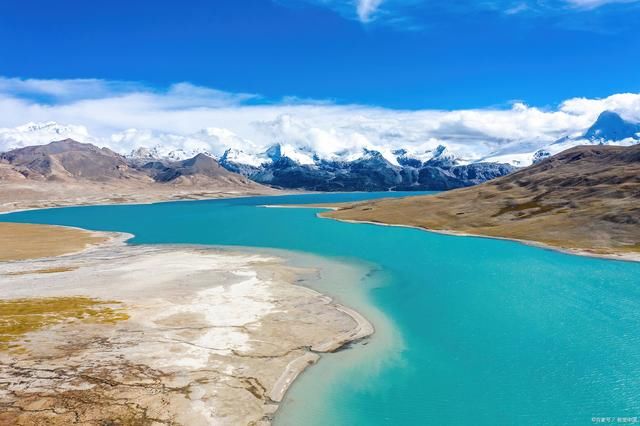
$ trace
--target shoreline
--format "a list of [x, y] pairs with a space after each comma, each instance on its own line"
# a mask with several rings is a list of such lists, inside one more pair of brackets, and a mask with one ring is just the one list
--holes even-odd
[[[330, 219], [346, 223], [366, 224], [407, 228], [451, 236], [493, 239], [497, 240], [510, 241], [542, 249], [554, 251], [565, 254], [609, 260], [615, 260], [629, 262], [640, 262], [640, 254], [630, 253], [613, 253], [609, 254], [595, 253], [585, 249], [573, 249], [556, 246], [532, 240], [477, 234], [452, 230], [438, 230], [414, 225], [394, 224], [362, 220], [342, 219], [323, 216], [318, 212], [317, 217], [324, 219]], [[15, 213], [30, 211], [75, 207], [108, 206], [147, 205], [175, 202], [208, 201], [215, 200], [249, 198], [263, 196], [267, 197], [272, 196], [301, 195], [315, 193], [308, 191], [284, 191], [277, 194], [248, 194], [228, 195], [231, 193], [219, 193], [223, 196], [216, 197], [165, 199], [146, 201], [77, 204], [46, 206], [9, 210], [0, 210], [0, 216]], [[299, 209], [319, 209], [333, 211], [339, 211], [342, 207], [309, 205], [289, 205], [265, 204], [257, 207], [268, 208]], [[348, 193], [361, 193], [357, 191]]]
[[9, 210], [1, 210], [2, 206], [0, 206], [0, 216], [15, 213], [40, 210], [44, 210], [64, 208], [102, 206], [122, 206], [147, 205], [177, 202], [210, 201], [214, 200], [233, 199], [248, 198], [266, 196], [264, 197], [275, 196], [298, 195], [313, 193], [308, 191], [297, 192], [293, 191], [283, 191], [274, 194], [269, 193], [261, 194], [240, 193], [229, 195], [232, 193], [220, 193], [221, 196], [196, 198], [186, 198], [188, 197], [173, 199], [163, 199], [159, 198], [154, 200], [143, 201], [145, 200], [121, 202], [98, 202], [94, 203], [90, 202], [80, 204], [76, 203], [68, 204], [60, 204], [49, 206], [42, 206], [26, 208], [21, 208]]
[[[320, 292], [304, 284], [309, 280], [301, 279], [302, 284], [292, 284], [318, 296], [325, 300], [326, 304], [350, 317], [355, 324], [353, 328], [347, 332], [334, 335], [322, 342], [312, 345], [307, 353], [289, 363], [281, 374], [278, 380], [270, 390], [269, 395], [272, 400], [279, 403], [284, 399], [296, 379], [310, 367], [322, 360], [322, 355], [333, 353], [369, 337], [376, 333], [373, 324], [358, 312], [335, 301], [334, 297]], [[322, 269], [318, 267], [319, 273], [318, 282], [322, 282]], [[251, 247], [241, 247], [241, 250], [247, 249], [247, 253], [251, 251]], [[282, 258], [287, 263], [292, 259]], [[273, 413], [277, 413], [277, 408]]]
[[[421, 226], [413, 225], [404, 225], [400, 223], [392, 223], [376, 222], [368, 220], [342, 219], [333, 217], [323, 216], [322, 213], [316, 213], [317, 218], [334, 220], [339, 222], [372, 225], [389, 226], [400, 228], [417, 229], [417, 230], [456, 237], [487, 238], [493, 240], [510, 241], [545, 250], [553, 251], [565, 254], [609, 260], [617, 260], [623, 262], [640, 262], [640, 253], [613, 253], [609, 254], [601, 253], [594, 253], [585, 249], [573, 249], [551, 245], [537, 241], [480, 234], [473, 234], [465, 232], [450, 230], [425, 228]], [[334, 211], [338, 211], [342, 208], [331, 206], [318, 206], [266, 204], [260, 207], [268, 208], [287, 209], [316, 209]]]
[[[315, 215], [322, 219], [328, 219], [346, 223], [375, 225], [413, 229], [450, 236], [463, 237], [482, 238], [514, 242], [541, 249], [553, 251], [565, 254], [609, 260], [614, 260], [628, 262], [640, 262], [640, 254], [630, 253], [614, 253], [608, 254], [591, 252], [585, 249], [573, 249], [556, 246], [536, 241], [505, 237], [480, 234], [475, 234], [452, 230], [438, 230], [414, 225], [394, 224], [362, 220], [345, 219], [323, 216], [321, 212]], [[342, 208], [333, 206], [301, 205], [263, 205], [259, 207], [270, 208], [288, 208], [311, 209], [318, 209], [332, 211], [338, 211]]]
[[[316, 273], [308, 276], [300, 271], [286, 273], [282, 270], [285, 275], [280, 276], [281, 272], [277, 272], [278, 282], [286, 282], [290, 292], [297, 293], [305, 292], [310, 300], [316, 300], [329, 311], [333, 309], [350, 320], [353, 325], [348, 330], [330, 335], [320, 342], [314, 342], [299, 356], [291, 360], [281, 369], [277, 370], [277, 378], [271, 387], [265, 390], [267, 398], [264, 407], [264, 424], [271, 423], [282, 401], [295, 381], [307, 368], [320, 360], [323, 354], [332, 353], [350, 344], [368, 337], [374, 333], [373, 325], [361, 314], [336, 302], [334, 298], [319, 292], [309, 286], [310, 281], [320, 282], [327, 277], [323, 272], [324, 265], [318, 265]], [[70, 261], [76, 264], [80, 261], [96, 265], [108, 264], [111, 252], [134, 250], [139, 251], [144, 250], [164, 252], [171, 258], [186, 251], [221, 253], [230, 256], [241, 256], [258, 257], [262, 256], [260, 248], [214, 246], [157, 244], [134, 246], [126, 243], [134, 236], [127, 233], [94, 231], [76, 227], [69, 227], [54, 225], [41, 225], [82, 230], [108, 238], [100, 244], [88, 246], [82, 250], [58, 256], [46, 257], [16, 261], [0, 262], [0, 267], [9, 275], [16, 272], [27, 272], [27, 278], [38, 275], [38, 266], [64, 263]], [[274, 272], [284, 268], [291, 268], [290, 264], [296, 253], [292, 251], [292, 257], [287, 257], [284, 250], [279, 250], [276, 258], [269, 254], [269, 264], [274, 264]], [[64, 279], [66, 272], [57, 274], [61, 285], [66, 283], [70, 278]], [[9, 294], [9, 300], [26, 293], [18, 288], [16, 294]], [[118, 287], [114, 283], [113, 298], [118, 298]], [[126, 259], [120, 263], [125, 266], [134, 262]], [[40, 293], [26, 297], [42, 297]], [[21, 276], [17, 274], [15, 279], [18, 284]], [[281, 326], [281, 331], [287, 333], [287, 328]], [[97, 299], [105, 298], [98, 293]], [[276, 362], [271, 369], [277, 368]], [[307, 327], [311, 333], [313, 327]], [[101, 290], [109, 292], [109, 288]]]
[[[513, 242], [537, 248], [561, 253], [571, 255], [609, 260], [614, 260], [628, 262], [640, 262], [640, 254], [627, 253], [611, 254], [605, 254], [593, 253], [587, 250], [581, 249], [572, 249], [559, 247], [536, 241], [504, 237], [479, 234], [474, 234], [450, 230], [437, 230], [413, 225], [393, 224], [378, 222], [336, 218], [323, 216], [319, 212], [316, 216], [323, 219], [328, 219], [346, 223], [361, 224], [366, 224], [382, 226], [406, 228], [450, 236], [461, 237], [481, 238]], [[326, 210], [338, 211], [340, 208], [332, 207], [327, 207]], [[312, 208], [321, 208], [326, 209], [323, 207], [309, 207]]]

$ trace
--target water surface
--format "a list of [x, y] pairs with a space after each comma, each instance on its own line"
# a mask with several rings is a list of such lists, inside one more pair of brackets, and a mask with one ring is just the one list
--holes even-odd
[[387, 196], [383, 194], [327, 194], [166, 203], [147, 205], [78, 207], [23, 212], [0, 216], [0, 220], [68, 225], [100, 230], [135, 233], [132, 243], [188, 243], [249, 246], [292, 250], [365, 264], [370, 271], [364, 282], [355, 274], [352, 283], [336, 275], [336, 285], [326, 291], [333, 294], [350, 285], [362, 290], [360, 300], [351, 299], [348, 291], [339, 296], [354, 302], [379, 328], [380, 334], [368, 344], [328, 357], [294, 385], [277, 420], [279, 424], [338, 425], [472, 424], [477, 425], [516, 424], [591, 424], [593, 416], [640, 416], [640, 264], [573, 256], [511, 242], [479, 238], [446, 236], [412, 229], [345, 223], [316, 218], [316, 209], [273, 209], [258, 207], [265, 204], [333, 202]]

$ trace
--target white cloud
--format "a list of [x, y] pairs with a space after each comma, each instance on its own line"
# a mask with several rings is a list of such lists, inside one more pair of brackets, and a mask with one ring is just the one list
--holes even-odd
[[560, 111], [575, 115], [593, 114], [594, 111], [613, 110], [617, 112], [624, 118], [633, 121], [640, 121], [640, 101], [639, 103], [640, 94], [636, 93], [623, 93], [614, 95], [601, 99], [574, 98], [564, 101], [560, 106]]
[[566, 0], [567, 3], [578, 8], [587, 9], [593, 9], [607, 4], [618, 3], [631, 3], [639, 1], [637, 0]]
[[214, 106], [233, 105], [259, 97], [257, 95], [244, 93], [231, 93], [205, 87], [197, 86], [184, 82], [174, 84], [162, 91], [155, 91], [138, 82], [114, 81], [98, 79], [27, 79], [0, 77], [0, 93], [22, 99], [28, 99], [41, 102], [45, 104], [56, 104], [87, 100], [121, 96], [142, 102], [145, 98], [152, 97], [156, 100], [163, 99], [170, 102], [166, 107], [183, 106]]
[[[358, 21], [364, 24], [375, 22], [393, 26], [401, 21], [405, 24], [403, 29], [411, 29], [411, 25], [407, 25], [407, 16], [402, 12], [406, 7], [421, 3], [422, 0], [275, 0], [284, 6], [297, 3], [309, 3], [320, 7], [324, 7], [334, 11], [344, 18]], [[384, 2], [385, 5], [384, 14], [381, 8]]]
[[95, 98], [109, 95], [113, 95], [119, 92], [128, 92], [142, 87], [139, 83], [116, 81], [110, 81], [98, 79], [68, 79], [64, 80], [54, 79], [27, 79], [0, 77], [0, 93], [4, 93], [21, 97], [36, 98], [40, 100], [49, 101], [55, 100], [59, 102], [68, 101], [80, 98]]
[[357, 14], [361, 22], [369, 22], [382, 3], [383, 0], [358, 0], [356, 6]]
[[[358, 155], [364, 147], [387, 153], [394, 149], [403, 148], [419, 154], [444, 143], [456, 154], [471, 160], [493, 155], [527, 153], [567, 135], [577, 136], [590, 126], [602, 110], [615, 110], [628, 120], [640, 121], [640, 94], [632, 93], [618, 94], [601, 99], [574, 98], [565, 101], [551, 111], [516, 102], [509, 109], [426, 110], [397, 110], [359, 105], [337, 105], [333, 103], [298, 100], [294, 103], [250, 104], [259, 98], [254, 95], [229, 93], [209, 88], [182, 83], [160, 90], [135, 83], [98, 80], [28, 80], [0, 78], [0, 128], [0, 151], [27, 144], [42, 143], [67, 137], [65, 131], [49, 131], [29, 132], [15, 128], [27, 122], [54, 122], [68, 124], [70, 137], [110, 147], [124, 154], [138, 147], [159, 145], [167, 149], [206, 150], [220, 156], [227, 147], [257, 153], [276, 142], [297, 149], [303, 154], [312, 151], [328, 159], [340, 155]], [[43, 93], [54, 94], [53, 100], [39, 100]]]
[[[445, 13], [468, 15], [480, 11], [486, 11], [503, 14], [507, 16], [517, 16], [521, 18], [527, 16], [534, 18], [542, 16], [563, 16], [565, 20], [570, 20], [598, 8], [611, 4], [628, 4], [640, 2], [640, 0], [491, 0], [487, 1], [467, 0], [462, 0], [443, 2], [432, 2], [421, 0], [275, 0], [284, 5], [300, 2], [307, 3], [331, 9], [347, 19], [356, 20], [365, 24], [374, 24], [381, 25], [404, 31], [418, 31], [429, 27], [433, 22], [429, 21], [434, 11], [438, 15]], [[590, 30], [598, 30], [597, 27]]]

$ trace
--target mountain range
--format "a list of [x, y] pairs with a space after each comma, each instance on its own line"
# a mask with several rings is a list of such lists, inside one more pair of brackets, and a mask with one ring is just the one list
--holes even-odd
[[394, 150], [395, 158], [390, 160], [378, 151], [365, 149], [360, 157], [352, 160], [324, 160], [313, 154], [313, 162], [302, 163], [283, 153], [280, 145], [275, 145], [265, 153], [268, 160], [257, 166], [240, 162], [241, 152], [227, 150], [220, 160], [220, 164], [229, 170], [242, 174], [257, 182], [281, 188], [297, 188], [318, 191], [377, 191], [400, 190], [445, 190], [473, 185], [513, 172], [514, 167], [506, 164], [488, 163], [479, 163], [463, 164], [442, 145], [433, 150], [426, 161], [407, 155], [407, 150]]
[[[260, 156], [253, 156], [238, 150], [228, 149], [220, 158], [221, 165], [229, 170], [242, 174], [258, 182], [279, 187], [327, 191], [366, 190], [445, 190], [475, 185], [513, 172], [518, 165], [534, 164], [554, 154], [578, 145], [631, 145], [640, 141], [640, 124], [626, 122], [616, 112], [604, 111], [585, 133], [577, 137], [564, 137], [549, 145], [527, 154], [529, 160], [501, 162], [499, 158], [471, 162], [460, 159], [444, 145], [417, 155], [405, 149], [398, 149], [391, 152], [392, 156], [386, 156], [380, 152], [365, 149], [361, 157], [350, 160], [325, 160], [313, 153], [305, 152], [292, 155], [284, 151], [280, 145], [275, 145]], [[301, 157], [308, 161], [299, 161]]]
[[[102, 148], [68, 139], [41, 146], [25, 146], [37, 139], [36, 135], [54, 138], [70, 133], [82, 138], [93, 140], [83, 126], [61, 126], [55, 123], [29, 124], [3, 133], [3, 139], [22, 147], [2, 154], [2, 161], [11, 165], [0, 167], [0, 177], [18, 176], [42, 180], [78, 178], [142, 180], [147, 179], [152, 182], [185, 185], [204, 185], [221, 182], [246, 188], [252, 182], [278, 188], [324, 191], [446, 190], [476, 185], [511, 173], [521, 166], [539, 162], [552, 155], [577, 145], [631, 145], [640, 142], [640, 124], [625, 121], [616, 112], [604, 111], [590, 128], [578, 136], [566, 136], [542, 147], [531, 144], [520, 146], [531, 150], [523, 153], [511, 148], [509, 155], [499, 152], [474, 160], [460, 157], [447, 146], [442, 144], [433, 149], [420, 152], [406, 148], [376, 150], [364, 148], [359, 154], [349, 151], [320, 154], [304, 146], [297, 147], [286, 143], [276, 143], [263, 150], [248, 142], [238, 148], [241, 142], [235, 135], [223, 129], [206, 129], [192, 136], [187, 148], [172, 149], [159, 143], [150, 147], [140, 146], [123, 156], [107, 148]], [[235, 147], [228, 147], [215, 156], [202, 140], [208, 138], [225, 141]], [[121, 134], [117, 138], [140, 137], [140, 132], [131, 130]], [[150, 141], [167, 137], [148, 132], [143, 137]]]
[[259, 186], [244, 177], [228, 171], [219, 165], [216, 160], [205, 154], [199, 154], [190, 159], [175, 161], [159, 161], [137, 162], [120, 155], [107, 148], [99, 148], [91, 144], [77, 142], [71, 139], [52, 142], [46, 145], [38, 145], [21, 148], [0, 154], [0, 165], [5, 170], [4, 175], [8, 177], [10, 170], [15, 178], [44, 181], [72, 181], [85, 180], [99, 182], [108, 182], [121, 180], [136, 181], [143, 183], [170, 183], [175, 185], [212, 184], [222, 183], [242, 187], [254, 187]]
[[[403, 148], [381, 151], [366, 148], [358, 155], [348, 152], [321, 156], [307, 148], [277, 143], [262, 151], [228, 148], [218, 158], [220, 165], [230, 171], [240, 174], [260, 183], [280, 188], [313, 190], [318, 191], [375, 191], [398, 190], [446, 190], [475, 185], [510, 173], [517, 169], [540, 161], [552, 155], [578, 145], [631, 145], [640, 141], [640, 125], [626, 121], [613, 111], [604, 111], [585, 133], [573, 137], [567, 136], [542, 147], [531, 145], [534, 149], [527, 152], [497, 153], [475, 161], [461, 158], [444, 145], [439, 145], [435, 149], [417, 152]], [[148, 150], [144, 152], [148, 159], [150, 154], [160, 161], [167, 158]], [[132, 159], [144, 159], [139, 150], [128, 155]]]

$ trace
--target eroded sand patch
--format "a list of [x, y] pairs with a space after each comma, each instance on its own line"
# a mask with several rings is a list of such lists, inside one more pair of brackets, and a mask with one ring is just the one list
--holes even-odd
[[105, 301], [83, 297], [55, 297], [41, 298], [35, 297], [16, 299], [0, 300], [0, 351], [19, 351], [25, 347], [15, 343], [29, 333], [33, 333], [60, 323], [71, 322], [90, 322], [104, 324], [111, 324], [128, 319], [128, 315], [124, 312], [117, 301]]

